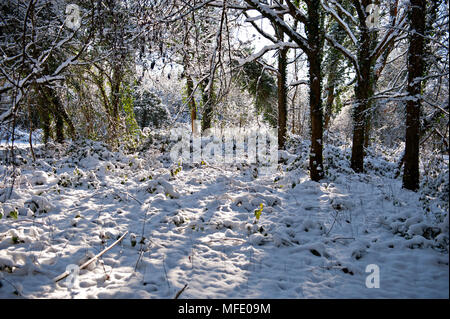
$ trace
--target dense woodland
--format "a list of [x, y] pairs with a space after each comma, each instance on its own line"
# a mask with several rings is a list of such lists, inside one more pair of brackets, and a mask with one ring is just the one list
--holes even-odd
[[[448, 154], [448, 1], [223, 1], [75, 1], [75, 8], [65, 1], [7, 1], [2, 2], [1, 29], [2, 58], [1, 63], [2, 135], [14, 140], [14, 128], [21, 126], [30, 131], [41, 127], [45, 144], [50, 138], [59, 143], [81, 136], [116, 144], [139, 139], [139, 129], [148, 126], [167, 126], [178, 119], [161, 107], [158, 95], [169, 96], [172, 87], [161, 88], [156, 85], [142, 85], [146, 74], [156, 69], [152, 76], [159, 82], [166, 76], [172, 85], [183, 92], [174, 103], [178, 112], [189, 113], [191, 123], [200, 118], [203, 131], [213, 125], [243, 125], [254, 120], [250, 108], [234, 104], [233, 97], [245, 93], [247, 100], [241, 104], [252, 103], [257, 114], [263, 114], [264, 121], [278, 128], [279, 149], [283, 149], [289, 131], [311, 140], [310, 172], [312, 180], [319, 181], [323, 176], [323, 141], [332, 121], [347, 104], [352, 108], [352, 149], [351, 166], [356, 173], [364, 170], [364, 148], [388, 139], [391, 146], [404, 142], [404, 153], [399, 160], [399, 167], [404, 166], [403, 182], [406, 189], [417, 190], [419, 186], [419, 151]], [[250, 26], [254, 29], [253, 37], [238, 36], [241, 29]], [[266, 45], [255, 52], [255, 43], [263, 39], [268, 40]]]
[[393, 180], [401, 181], [401, 188], [417, 192], [424, 203], [430, 203], [430, 198], [440, 198], [448, 219], [449, 93], [449, 0], [222, 0], [0, 0], [0, 141], [5, 142], [0, 201], [6, 203], [13, 194], [12, 188], [21, 175], [15, 157], [22, 152], [14, 146], [20, 141], [25, 142], [26, 152], [34, 162], [43, 156], [39, 145], [55, 147], [82, 140], [100, 142], [111, 150], [132, 153], [140, 151], [155, 141], [155, 134], [182, 124], [196, 132], [196, 120], [201, 122], [201, 131], [231, 127], [276, 127], [280, 153], [295, 150], [293, 156], [307, 158], [305, 170], [313, 182], [334, 181], [332, 168], [341, 166], [333, 147], [349, 150], [343, 161], [348, 162], [347, 176], [374, 173], [376, 168], [368, 156], [389, 159]]

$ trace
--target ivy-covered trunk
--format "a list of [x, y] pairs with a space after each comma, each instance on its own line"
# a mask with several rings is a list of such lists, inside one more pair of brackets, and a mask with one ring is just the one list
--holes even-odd
[[202, 102], [203, 106], [202, 119], [201, 125], [203, 131], [208, 129], [211, 128], [212, 119], [213, 113], [213, 106], [214, 92], [213, 94], [214, 89], [213, 85], [207, 90], [206, 88], [208, 84], [208, 79], [206, 79], [201, 85], [200, 87], [202, 92]]
[[109, 112], [109, 132], [111, 141], [115, 141], [119, 134], [118, 127], [119, 129], [120, 112], [121, 90], [122, 77], [120, 67], [116, 65], [113, 69], [110, 86], [111, 90], [110, 95]]
[[368, 107], [369, 87], [368, 83], [362, 80], [357, 83], [355, 90], [355, 105], [353, 111], [353, 140], [352, 149], [351, 166], [354, 171], [358, 173], [363, 172], [364, 166], [364, 147], [366, 128]]
[[41, 127], [43, 131], [43, 143], [46, 145], [51, 137], [50, 122], [50, 114], [47, 108], [43, 107], [41, 104], [39, 107], [38, 105], [38, 110], [40, 121]]
[[61, 143], [63, 143], [65, 138], [64, 135], [64, 123], [62, 117], [58, 114], [56, 114], [55, 123], [56, 142]]
[[65, 122], [67, 127], [69, 135], [72, 139], [76, 139], [76, 132], [72, 121], [66, 112], [57, 93], [54, 88], [48, 87], [39, 87], [39, 94], [41, 95], [40, 102], [40, 116], [44, 133], [44, 143], [47, 143], [49, 138], [51, 134], [50, 125], [50, 118], [53, 117], [55, 124], [55, 138], [56, 142], [60, 143], [64, 142], [65, 137], [64, 132], [64, 124]]
[[[324, 125], [324, 130], [328, 129], [333, 113], [333, 105], [338, 94], [337, 92], [336, 92], [340, 82], [342, 82], [342, 76], [339, 72], [343, 69], [340, 67], [342, 56], [339, 50], [333, 47], [328, 47], [328, 54], [323, 64], [327, 75], [326, 99]], [[344, 43], [346, 36], [345, 32], [342, 32], [337, 22], [331, 22], [331, 25], [329, 33], [338, 43], [342, 45]]]

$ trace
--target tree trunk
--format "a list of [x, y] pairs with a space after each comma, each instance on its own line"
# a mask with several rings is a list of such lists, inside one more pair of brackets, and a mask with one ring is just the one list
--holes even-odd
[[121, 78], [121, 73], [119, 67], [115, 66], [113, 70], [111, 88], [111, 109], [110, 114], [112, 118], [113, 121], [116, 122], [119, 120], [119, 116], [120, 94], [120, 88], [122, 77]]
[[55, 139], [57, 143], [63, 143], [65, 138], [64, 135], [64, 122], [60, 114], [56, 113], [55, 116]]
[[366, 126], [367, 106], [368, 91], [367, 90], [367, 83], [362, 80], [359, 80], [355, 88], [355, 106], [353, 112], [353, 139], [352, 148], [351, 167], [354, 171], [358, 173], [363, 172], [364, 166], [364, 146]]
[[141, 128], [147, 127], [149, 123], [148, 124], [149, 120], [148, 117], [149, 113], [147, 109], [145, 107], [143, 111], [142, 110], [141, 124]]
[[353, 112], [353, 138], [351, 164], [351, 168], [358, 173], [363, 172], [364, 168], [364, 147], [366, 132], [366, 127], [368, 119], [368, 114], [370, 107], [370, 98], [373, 94], [373, 83], [374, 79], [373, 72], [373, 63], [371, 57], [371, 50], [375, 42], [371, 38], [370, 30], [365, 25], [361, 31], [361, 42], [358, 52], [358, 63], [360, 67], [360, 73], [357, 79], [357, 83], [355, 87], [355, 104]]
[[188, 104], [190, 112], [191, 122], [191, 129], [194, 134], [195, 126], [195, 121], [197, 118], [196, 103], [193, 95], [192, 97], [193, 89], [194, 84], [191, 76], [187, 74], [186, 79], [187, 77], [186, 86], [186, 93], [187, 97], [185, 98], [189, 99]]
[[[328, 56], [326, 62], [325, 71], [327, 75], [327, 96], [325, 110], [324, 129], [327, 130], [333, 113], [333, 104], [335, 100], [337, 94], [336, 90], [339, 82], [338, 77], [341, 76], [337, 74], [342, 57], [339, 51], [333, 47], [328, 48]], [[330, 34], [338, 43], [342, 45], [345, 39], [345, 33], [339, 28], [339, 24], [335, 21], [331, 26]]]
[[110, 86], [111, 84], [110, 100], [109, 121], [109, 135], [110, 141], [115, 141], [119, 134], [120, 109], [120, 100], [121, 98], [120, 93], [120, 89], [122, 80], [122, 76], [120, 68], [121, 67], [117, 65], [113, 67], [113, 71]]
[[320, 181], [323, 177], [323, 159], [322, 155], [323, 143], [323, 118], [321, 94], [322, 86], [321, 65], [322, 61], [323, 35], [323, 31], [321, 23], [322, 15], [320, 11], [320, 1], [311, 1], [308, 7], [307, 37], [310, 50], [308, 55], [309, 69], [310, 93], [309, 92], [311, 128], [310, 170], [310, 176], [313, 181]]
[[[287, 89], [286, 85], [287, 73], [287, 59], [288, 49], [284, 48], [278, 51], [278, 63], [277, 86], [278, 114], [278, 149], [284, 149], [285, 145], [287, 129]], [[278, 41], [284, 41], [284, 33], [279, 27], [275, 26], [276, 37]], [[279, 17], [284, 20], [283, 14], [279, 14]], [[283, 0], [281, 0], [279, 4], [283, 4]]]
[[65, 110], [63, 105], [55, 89], [47, 87], [43, 87], [42, 91], [48, 102], [48, 106], [54, 116], [55, 121], [56, 137], [56, 141], [60, 143], [64, 142], [64, 123], [66, 123], [69, 135], [72, 139], [76, 139], [76, 131], [72, 121]]
[[53, 89], [53, 98], [55, 111], [57, 114], [57, 121], [61, 121], [61, 125], [63, 128], [64, 123], [66, 124], [68, 131], [69, 136], [73, 139], [76, 139], [76, 131], [72, 121], [65, 110], [60, 98], [56, 95], [56, 91], [55, 93]]
[[287, 69], [287, 57], [288, 49], [282, 49], [279, 51], [278, 62], [278, 71], [279, 71], [277, 84], [278, 88], [278, 146], [279, 149], [284, 149], [286, 139], [287, 125], [287, 89], [286, 85]]
[[408, 14], [410, 21], [410, 41], [408, 57], [408, 85], [407, 89], [410, 99], [408, 99], [406, 107], [406, 137], [404, 163], [403, 186], [404, 188], [415, 191], [419, 189], [419, 145], [421, 100], [420, 98], [422, 81], [419, 79], [423, 76], [424, 64], [423, 58], [424, 48], [424, 41], [423, 36], [425, 29], [425, 0], [411, 0]]
[[364, 150], [365, 148], [366, 150], [370, 143], [370, 136], [372, 125], [373, 117], [373, 113], [368, 110], [369, 114], [367, 114], [366, 119], [364, 137]]
[[370, 137], [373, 125], [373, 123], [376, 113], [376, 107], [375, 101], [371, 99], [376, 89], [376, 84], [378, 80], [378, 76], [373, 72], [373, 66], [371, 66], [369, 77], [370, 78], [369, 85], [368, 95], [367, 100], [367, 104], [366, 108], [367, 108], [365, 119], [364, 145], [364, 149], [365, 148], [369, 147], [370, 143]]
[[66, 123], [68, 130], [69, 134], [73, 140], [76, 138], [76, 132], [73, 123], [66, 112], [54, 88], [44, 86], [37, 89], [40, 95], [39, 102], [39, 115], [41, 120], [41, 124], [44, 132], [44, 136], [43, 140], [46, 144], [51, 134], [50, 127], [50, 114], [52, 114], [55, 122], [55, 140], [59, 143], [64, 142], [64, 123]]
[[190, 46], [189, 35], [189, 28], [185, 25], [184, 46], [186, 50], [183, 57], [184, 74], [186, 77], [186, 99], [188, 99], [187, 103], [190, 111], [191, 129], [192, 133], [196, 133], [195, 130], [195, 120], [197, 120], [197, 108], [195, 99], [193, 95], [194, 83], [190, 71], [189, 64], [190, 59], [189, 50]]
[[202, 101], [203, 105], [202, 120], [201, 124], [202, 128], [203, 131], [207, 129], [211, 128], [212, 117], [213, 109], [212, 104], [213, 106], [213, 100], [214, 96], [213, 91], [214, 89], [212, 84], [208, 91], [205, 87], [209, 84], [207, 78], [202, 85], [201, 87], [202, 93]]

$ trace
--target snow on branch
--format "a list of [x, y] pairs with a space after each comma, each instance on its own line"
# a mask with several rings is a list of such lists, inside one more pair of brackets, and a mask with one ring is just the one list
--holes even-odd
[[386, 33], [384, 37], [378, 44], [371, 54], [372, 59], [377, 59], [384, 51], [401, 33], [403, 29], [403, 28], [406, 24], [407, 19], [406, 18], [406, 14], [402, 16], [402, 17], [397, 25], [390, 28], [390, 30]]
[[[248, 22], [263, 36], [272, 42], [275, 43], [277, 42], [277, 39], [260, 28], [254, 21], [250, 20], [247, 19], [246, 22]], [[244, 10], [243, 14], [247, 17], [249, 17], [247, 13]]]
[[339, 11], [346, 15], [355, 25], [358, 25], [358, 22], [356, 18], [350, 13], [339, 3], [334, 0], [330, 0], [330, 4], [331, 3], [337, 7]]
[[289, 0], [286, 0], [287, 5], [292, 16], [297, 19], [301, 22], [305, 24], [307, 23], [307, 18], [305, 13], [304, 13], [298, 8]]
[[239, 66], [242, 66], [247, 63], [258, 59], [264, 55], [266, 53], [273, 50], [278, 50], [284, 48], [297, 48], [299, 47], [295, 44], [291, 42], [280, 42], [275, 44], [271, 45], [264, 46], [261, 50], [251, 55], [244, 59], [240, 59], [239, 62]]
[[280, 17], [279, 17], [277, 12], [270, 7], [261, 3], [260, 1], [254, 0], [245, 0], [250, 6], [272, 22], [273, 24], [277, 26], [293, 41], [298, 45], [298, 47], [308, 54], [311, 50], [307, 42], [307, 39], [298, 33], [290, 26]]
[[329, 43], [332, 46], [337, 49], [350, 60], [352, 64], [353, 64], [358, 75], [359, 77], [360, 73], [360, 70], [358, 62], [356, 57], [348, 50], [329, 35], [327, 34], [325, 34], [325, 38]]
[[292, 82], [288, 85], [293, 86], [304, 85], [308, 85], [310, 84], [308, 80], [300, 80]]
[[[249, 6], [247, 5], [241, 5], [233, 3], [227, 3], [227, 8], [231, 9], [242, 10], [248, 10], [253, 9]], [[207, 3], [207, 6], [216, 7], [222, 8], [224, 6], [223, 2], [216, 1], [212, 1]]]
[[0, 115], [0, 123], [4, 121], [11, 116], [13, 112], [13, 108], [9, 108], [9, 109], [5, 111], [5, 112]]
[[264, 18], [264, 17], [260, 15], [261, 16], [249, 17], [247, 16], [245, 20], [245, 22], [252, 22], [260, 20]]
[[329, 6], [322, 0], [321, 0], [321, 4], [325, 11], [332, 15], [333, 17], [345, 31], [352, 41], [354, 45], [358, 46], [358, 41], [356, 37], [349, 26], [348, 25], [339, 15], [334, 9]]

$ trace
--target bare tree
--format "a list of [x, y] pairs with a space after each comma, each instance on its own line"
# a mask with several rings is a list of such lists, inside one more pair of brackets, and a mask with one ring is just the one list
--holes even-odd
[[[321, 1], [323, 7], [329, 15], [339, 23], [342, 29], [351, 40], [351, 46], [345, 47], [330, 35], [326, 35], [326, 39], [332, 46], [341, 51], [344, 56], [353, 64], [356, 73], [355, 102], [353, 116], [353, 138], [351, 166], [355, 172], [362, 172], [364, 164], [364, 145], [367, 144], [368, 126], [373, 99], [372, 98], [375, 92], [377, 78], [384, 67], [387, 57], [392, 49], [392, 45], [401, 34], [406, 23], [406, 15], [404, 11], [400, 10], [399, 1], [395, 1], [390, 9], [391, 20], [383, 35], [379, 37], [377, 16], [380, 2], [376, 1], [374, 5], [371, 0], [353, 0], [346, 6], [334, 1]], [[356, 27], [358, 34], [353, 31]], [[376, 11], [371, 13], [371, 8]]]
[[420, 126], [421, 92], [422, 80], [424, 69], [424, 45], [425, 17], [424, 13], [426, 9], [426, 0], [411, 0], [410, 7], [408, 13], [408, 18], [410, 21], [410, 43], [408, 57], [408, 83], [407, 90], [410, 97], [407, 102], [406, 111], [406, 137], [404, 161], [403, 187], [415, 191], [419, 188], [419, 144]]

